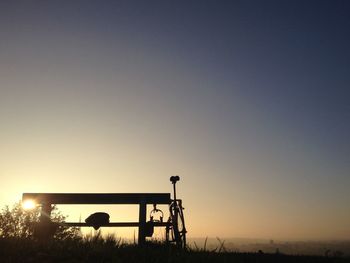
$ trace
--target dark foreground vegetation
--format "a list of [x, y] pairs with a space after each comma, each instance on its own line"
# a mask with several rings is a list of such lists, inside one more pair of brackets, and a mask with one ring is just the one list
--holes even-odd
[[140, 263], [145, 262], [248, 262], [325, 262], [350, 262], [350, 258], [342, 257], [300, 256], [291, 256], [280, 254], [248, 253], [227, 252], [223, 251], [219, 252], [207, 251], [200, 249], [179, 250], [172, 246], [160, 243], [149, 243], [143, 247], [139, 247], [134, 244], [128, 244], [120, 242], [113, 237], [102, 238], [98, 235], [93, 237], [91, 236], [79, 239], [53, 240], [49, 242], [41, 243], [29, 239], [11, 238], [0, 238], [0, 262], [6, 263], [19, 262], [68, 262], [72, 263], [77, 262], [122, 262], [131, 263], [136, 262]]
[[23, 210], [19, 202], [11, 208], [7, 206], [0, 212], [0, 263], [42, 263], [60, 262], [65, 263], [93, 262], [140, 263], [165, 262], [169, 263], [176, 262], [240, 262], [244, 263], [273, 262], [335, 262], [333, 263], [350, 262], [350, 258], [343, 255], [345, 254], [332, 254], [328, 253], [327, 256], [307, 256], [285, 255], [281, 253], [265, 253], [262, 251], [254, 253], [231, 252], [226, 249], [223, 241], [219, 240], [219, 245], [215, 248], [210, 248], [205, 245], [201, 248], [195, 243], [195, 247], [182, 250], [170, 245], [160, 242], [151, 242], [141, 247], [133, 243], [132, 244], [123, 242], [113, 236], [102, 237], [99, 231], [96, 235], [83, 236], [78, 228], [69, 228], [62, 224], [66, 218], [55, 207], [52, 213], [52, 220], [58, 225], [53, 236], [47, 241], [40, 241], [35, 236], [35, 227], [38, 226], [39, 214], [38, 208], [28, 211]]

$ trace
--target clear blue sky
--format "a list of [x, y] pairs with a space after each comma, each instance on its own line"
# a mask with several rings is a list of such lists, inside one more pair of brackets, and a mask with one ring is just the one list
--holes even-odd
[[191, 236], [228, 236], [282, 238], [348, 238], [350, 234], [349, 188], [350, 184], [350, 90], [350, 1], [63, 1], [0, 1], [0, 177], [3, 187], [0, 196], [0, 203], [7, 204], [18, 200], [23, 192], [167, 192], [171, 190], [168, 180], [169, 175], [179, 174], [182, 178], [179, 192], [186, 205]]

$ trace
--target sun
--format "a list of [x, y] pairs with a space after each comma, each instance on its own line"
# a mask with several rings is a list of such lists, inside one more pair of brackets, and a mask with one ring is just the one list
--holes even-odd
[[35, 208], [36, 204], [33, 200], [27, 200], [22, 203], [22, 207], [26, 210], [30, 210], [34, 208]]

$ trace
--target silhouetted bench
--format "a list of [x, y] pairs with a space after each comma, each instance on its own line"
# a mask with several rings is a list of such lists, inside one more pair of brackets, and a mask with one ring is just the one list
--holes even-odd
[[[139, 245], [145, 243], [146, 233], [145, 231], [146, 227], [146, 210], [147, 204], [165, 204], [169, 205], [171, 201], [170, 197], [170, 193], [24, 193], [22, 199], [23, 202], [27, 200], [32, 200], [36, 203], [42, 205], [40, 220], [43, 224], [51, 222], [50, 216], [52, 207], [52, 205], [61, 204], [70, 204], [68, 205], [80, 204], [135, 204], [139, 205], [139, 222], [112, 222], [103, 224], [100, 226], [109, 227], [138, 227], [139, 231], [138, 238]], [[91, 226], [90, 224], [78, 222], [65, 222], [64, 225], [69, 226], [82, 227]], [[168, 222], [153, 222], [154, 226], [167, 226]]]

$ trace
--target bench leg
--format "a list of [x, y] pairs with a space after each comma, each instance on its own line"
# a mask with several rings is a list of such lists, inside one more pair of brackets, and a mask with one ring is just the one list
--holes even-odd
[[138, 244], [141, 245], [145, 244], [146, 238], [145, 234], [146, 222], [146, 204], [145, 202], [141, 202], [139, 206], [139, 227], [138, 240]]

